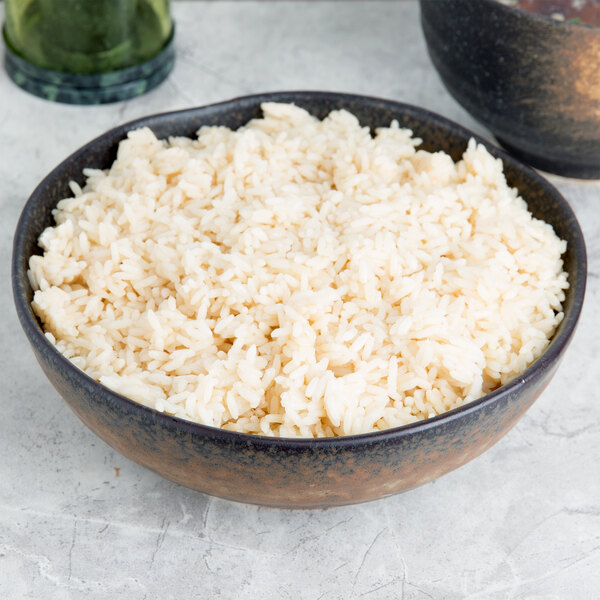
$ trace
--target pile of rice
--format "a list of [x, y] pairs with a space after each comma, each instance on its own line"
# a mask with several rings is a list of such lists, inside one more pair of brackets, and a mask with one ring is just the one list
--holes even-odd
[[86, 187], [70, 184], [75, 197], [62, 200], [54, 211], [57, 226], [46, 229], [38, 240], [45, 254], [30, 258], [30, 279], [35, 291], [33, 306], [51, 342], [76, 365], [105, 386], [148, 406], [188, 420], [232, 430], [266, 435], [315, 437], [357, 434], [402, 425], [439, 414], [478, 398], [517, 376], [542, 353], [563, 316], [561, 303], [568, 285], [561, 258], [566, 246], [547, 224], [532, 217], [518, 193], [506, 185], [501, 162], [472, 140], [458, 164], [444, 153], [417, 151], [420, 140], [394, 122], [372, 135], [350, 112], [334, 111], [322, 122], [294, 105], [266, 103], [263, 116], [234, 132], [224, 127], [202, 127], [197, 139], [179, 138], [159, 141], [147, 127], [131, 132], [119, 146], [118, 157], [109, 170], [86, 170]]

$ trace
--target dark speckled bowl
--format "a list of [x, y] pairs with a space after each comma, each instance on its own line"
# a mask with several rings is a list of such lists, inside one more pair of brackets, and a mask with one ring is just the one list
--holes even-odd
[[103, 387], [72, 365], [47, 340], [30, 306], [32, 291], [27, 276], [28, 256], [41, 252], [35, 243], [42, 230], [52, 223], [51, 210], [61, 198], [70, 195], [68, 181], [83, 182], [83, 167], [107, 168], [115, 158], [117, 144], [133, 127], [150, 126], [158, 136], [191, 135], [203, 124], [220, 124], [235, 128], [260, 114], [261, 101], [295, 102], [321, 118], [333, 109], [344, 107], [356, 114], [362, 123], [372, 127], [387, 126], [393, 118], [422, 138], [426, 150], [444, 150], [458, 160], [472, 134], [454, 123], [416, 107], [373, 98], [328, 93], [292, 92], [242, 98], [215, 105], [149, 117], [115, 128], [90, 143], [64, 161], [41, 182], [25, 206], [15, 233], [12, 269], [14, 297], [20, 321], [44, 372], [78, 417], [103, 440], [125, 456], [175, 482], [215, 495], [244, 502], [293, 507], [315, 507], [353, 503], [382, 497], [422, 485], [468, 462], [493, 445], [514, 425], [550, 381], [573, 334], [582, 305], [586, 278], [586, 252], [581, 230], [569, 205], [550, 184], [503, 152], [485, 144], [495, 156], [503, 158], [509, 183], [519, 189], [534, 214], [552, 224], [558, 235], [569, 242], [565, 260], [571, 286], [567, 294], [564, 319], [545, 353], [517, 380], [471, 404], [423, 422], [372, 434], [326, 439], [280, 439], [240, 434], [187, 422], [149, 409]]
[[503, 5], [494, 0], [421, 0], [421, 21], [430, 56], [446, 87], [462, 106], [492, 131], [502, 145], [519, 158], [543, 170], [571, 177], [600, 178], [600, 27], [563, 22]]

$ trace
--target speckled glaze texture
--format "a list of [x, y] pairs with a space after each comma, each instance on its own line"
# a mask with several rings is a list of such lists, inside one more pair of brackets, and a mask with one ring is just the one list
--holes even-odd
[[520, 190], [534, 215], [552, 223], [558, 235], [569, 242], [565, 262], [570, 284], [565, 305], [565, 317], [546, 352], [521, 377], [480, 400], [427, 421], [372, 434], [328, 439], [279, 439], [235, 433], [183, 421], [142, 406], [101, 386], [65, 360], [46, 339], [30, 305], [33, 294], [26, 275], [28, 256], [40, 252], [36, 242], [43, 228], [51, 224], [51, 210], [61, 198], [70, 195], [68, 181], [83, 182], [83, 167], [107, 168], [115, 158], [118, 142], [133, 128], [149, 125], [160, 138], [169, 135], [192, 135], [203, 124], [219, 124], [235, 128], [260, 115], [261, 101], [295, 102], [320, 118], [341, 106], [353, 112], [365, 126], [387, 126], [393, 118], [423, 139], [423, 149], [447, 151], [457, 160], [464, 150], [471, 133], [441, 117], [412, 106], [378, 99], [332, 93], [292, 92], [245, 97], [215, 105], [145, 118], [113, 129], [73, 154], [44, 179], [25, 206], [15, 233], [12, 272], [13, 291], [19, 319], [44, 372], [78, 417], [97, 435], [122, 454], [176, 482], [207, 493], [238, 501], [286, 507], [318, 507], [361, 502], [408, 490], [436, 478], [468, 462], [496, 443], [519, 419], [551, 379], [575, 329], [583, 301], [586, 278], [586, 254], [582, 234], [570, 206], [548, 182], [501, 151], [486, 143], [491, 152], [504, 160], [508, 182]]
[[97, 74], [80, 74], [56, 71], [39, 67], [25, 60], [12, 50], [5, 37], [4, 63], [7, 73], [14, 83], [28, 92], [46, 100], [70, 104], [90, 105], [111, 103], [132, 98], [148, 92], [163, 82], [173, 68], [175, 58], [174, 31], [162, 50], [155, 56], [146, 62], [126, 68]]
[[567, 176], [600, 179], [600, 27], [558, 22], [552, 19], [502, 5], [496, 0], [421, 0], [421, 22], [431, 59], [449, 92], [476, 118], [490, 129], [502, 145], [518, 157], [543, 170]]

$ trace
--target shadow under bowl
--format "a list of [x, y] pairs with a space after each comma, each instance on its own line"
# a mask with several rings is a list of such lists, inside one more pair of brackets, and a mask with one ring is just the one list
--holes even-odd
[[564, 176], [595, 179], [600, 178], [600, 26], [563, 22], [502, 4], [496, 0], [420, 0], [422, 28], [432, 62], [449, 92], [474, 117], [491, 130], [501, 144], [514, 155], [537, 168]]
[[[104, 441], [125, 456], [171, 480], [206, 493], [238, 501], [284, 507], [320, 507], [360, 502], [408, 490], [430, 481], [462, 465], [484, 452], [510, 430], [551, 380], [573, 334], [583, 302], [586, 278], [586, 255], [583, 236], [571, 208], [557, 190], [536, 173], [454, 123], [417, 107], [374, 98], [323, 92], [282, 92], [240, 98], [219, 104], [143, 118], [108, 131], [67, 158], [40, 183], [25, 206], [16, 229], [12, 261], [12, 279], [14, 299], [21, 325], [45, 374], [78, 417]], [[423, 139], [422, 148], [430, 151], [445, 150], [456, 160], [460, 159], [471, 136], [483, 143], [494, 156], [503, 158], [508, 184], [517, 187], [534, 215], [550, 223], [560, 237], [569, 243], [564, 260], [570, 283], [564, 304], [565, 316], [544, 354], [516, 380], [479, 400], [426, 421], [375, 433], [327, 439], [273, 438], [232, 432], [188, 422], [156, 411], [128, 399], [99, 384], [69, 362], [47, 339], [31, 307], [33, 292], [27, 277], [28, 257], [40, 252], [36, 241], [45, 227], [53, 224], [51, 212], [60, 199], [70, 196], [69, 181], [84, 183], [83, 168], [108, 168], [115, 159], [118, 143], [134, 128], [148, 126], [161, 138], [169, 136], [193, 136], [200, 126], [220, 124], [234, 129], [261, 115], [260, 103], [267, 101], [293, 102], [322, 119], [333, 109], [344, 108], [354, 113], [364, 125], [372, 127], [387, 126], [394, 119]]]

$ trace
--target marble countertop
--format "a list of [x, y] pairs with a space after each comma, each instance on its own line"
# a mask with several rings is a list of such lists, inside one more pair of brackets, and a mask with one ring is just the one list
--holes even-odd
[[[233, 503], [200, 494], [165, 480], [117, 454], [85, 428], [56, 393], [39, 368], [16, 319], [9, 283], [3, 285], [0, 298], [2, 382], [0, 439], [0, 599], [179, 599], [192, 597], [250, 599], [482, 599], [587, 599], [600, 597], [600, 359], [600, 183], [549, 177], [572, 205], [585, 232], [589, 256], [588, 292], [578, 331], [555, 379], [518, 425], [495, 447], [460, 469], [411, 492], [367, 504], [317, 511], [287, 511]], [[487, 137], [491, 136], [446, 93], [426, 54], [416, 1], [175, 2], [172, 9], [177, 23], [177, 56], [175, 70], [165, 83], [144, 97], [98, 108], [51, 104], [20, 91], [0, 70], [0, 233], [2, 278], [8, 283], [12, 235], [23, 203], [42, 177], [73, 150], [110, 127], [147, 114], [204, 104], [254, 92], [293, 89], [318, 89], [370, 94], [408, 102], [436, 111]]]

